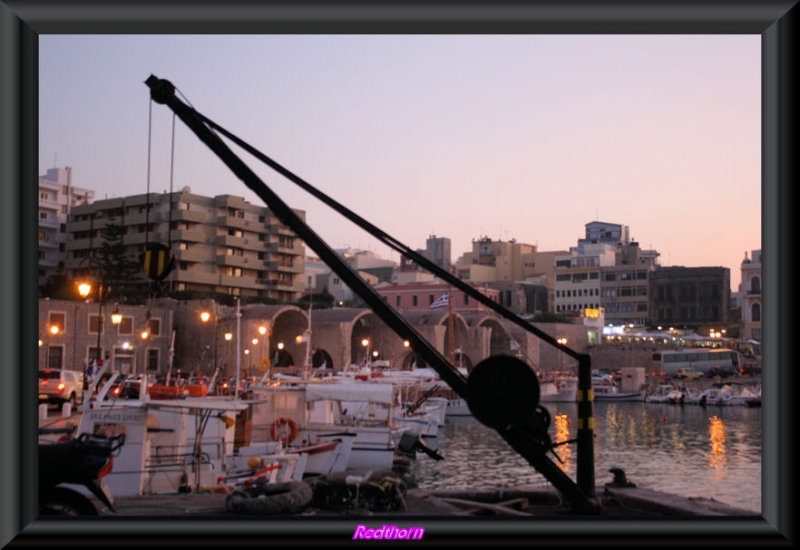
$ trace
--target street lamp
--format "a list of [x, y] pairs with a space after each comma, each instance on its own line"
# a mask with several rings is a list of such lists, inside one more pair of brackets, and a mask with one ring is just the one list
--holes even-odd
[[368, 364], [365, 366], [369, 366], [369, 358], [370, 352], [369, 348], [370, 344], [370, 340], [368, 338], [364, 338], [361, 342], [362, 346], [366, 348], [365, 362]]

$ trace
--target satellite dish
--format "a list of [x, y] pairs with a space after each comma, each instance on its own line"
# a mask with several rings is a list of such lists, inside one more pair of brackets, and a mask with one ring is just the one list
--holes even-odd
[[190, 186], [186, 185], [188, 186], [184, 186], [181, 191], [183, 192], [181, 193], [191, 193], [191, 189]]

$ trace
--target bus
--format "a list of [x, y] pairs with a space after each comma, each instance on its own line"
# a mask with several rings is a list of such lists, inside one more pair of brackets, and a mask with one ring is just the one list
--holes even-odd
[[712, 367], [718, 366], [730, 368], [734, 372], [739, 372], [740, 357], [738, 351], [731, 349], [713, 348], [709, 349], [697, 348], [690, 349], [654, 351], [652, 355], [651, 371], [654, 376], [662, 376], [673, 377], [677, 375], [678, 371], [689, 372], [697, 371], [707, 375]]

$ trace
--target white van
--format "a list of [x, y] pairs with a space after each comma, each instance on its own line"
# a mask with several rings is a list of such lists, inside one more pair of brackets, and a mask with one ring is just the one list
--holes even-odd
[[39, 371], [39, 385], [38, 389], [39, 399], [39, 403], [55, 403], [61, 405], [68, 402], [74, 407], [77, 403], [82, 402], [83, 396], [84, 378], [82, 372], [68, 370], [52, 369], [43, 369]]

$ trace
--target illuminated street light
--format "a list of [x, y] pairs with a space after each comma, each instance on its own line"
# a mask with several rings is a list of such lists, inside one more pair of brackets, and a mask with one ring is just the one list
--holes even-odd
[[86, 299], [91, 291], [91, 285], [88, 283], [83, 282], [85, 283], [80, 283], [78, 286], [78, 291], [80, 296], [84, 299]]
[[114, 325], [118, 325], [121, 323], [122, 319], [122, 315], [119, 311], [117, 306], [115, 304], [115, 308], [111, 315], [111, 320]]
[[[213, 338], [214, 342], [213, 355], [213, 370], [216, 371], [218, 358], [217, 349], [219, 310], [218, 303], [214, 300], [214, 319]], [[211, 313], [206, 310], [200, 311], [200, 318], [203, 323], [207, 323], [211, 318]], [[233, 336], [231, 334], [229, 338], [230, 333], [226, 333], [225, 337], [228, 342]]]

